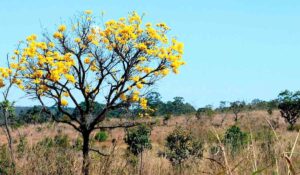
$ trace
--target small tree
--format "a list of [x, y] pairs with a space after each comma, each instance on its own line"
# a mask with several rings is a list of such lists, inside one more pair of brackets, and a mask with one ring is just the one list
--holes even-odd
[[230, 110], [234, 113], [235, 117], [235, 119], [234, 119], [236, 123], [238, 120], [238, 114], [242, 111], [243, 111], [246, 105], [244, 101], [234, 101], [236, 102], [231, 102], [230, 105]]
[[167, 149], [166, 153], [167, 159], [171, 162], [173, 166], [177, 166], [177, 165], [181, 168], [183, 162], [189, 158], [194, 157], [201, 158], [203, 155], [203, 144], [192, 136], [191, 132], [182, 128], [183, 127], [177, 127], [172, 133], [167, 136], [166, 141], [166, 145]]
[[134, 128], [127, 130], [127, 135], [126, 133], [125, 141], [128, 145], [128, 150], [134, 154], [135, 156], [140, 155], [140, 175], [142, 174], [143, 164], [143, 151], [146, 149], [151, 149], [152, 147], [150, 138], [151, 132], [151, 128], [150, 128], [145, 125], [140, 125], [136, 128]]
[[105, 131], [100, 131], [98, 132], [97, 132], [95, 136], [95, 140], [100, 141], [98, 142], [103, 142], [107, 140], [108, 137], [108, 133]]
[[0, 68], [0, 88], [4, 88], [2, 93], [3, 97], [3, 101], [0, 102], [0, 127], [4, 127], [4, 131], [6, 132], [7, 139], [9, 151], [10, 153], [10, 162], [11, 160], [10, 166], [12, 169], [12, 173], [15, 174], [15, 160], [13, 142], [14, 142], [13, 137], [11, 133], [11, 129], [12, 127], [15, 123], [16, 119], [15, 120], [14, 102], [10, 102], [9, 99], [9, 95], [13, 86], [15, 82], [16, 77], [18, 74], [19, 70], [15, 70], [14, 74], [10, 68], [10, 63], [7, 55], [7, 60], [8, 68]]
[[[128, 18], [121, 18], [118, 20], [109, 20], [102, 27], [96, 22], [96, 18], [91, 15], [92, 11], [88, 10], [71, 21], [70, 25], [61, 24], [51, 36], [48, 32], [44, 33], [42, 38], [40, 39], [34, 34], [28, 37], [26, 41], [20, 47], [14, 51], [13, 61], [8, 68], [1, 69], [0, 72], [3, 78], [11, 77], [17, 71], [17, 76], [12, 79], [15, 85], [40, 102], [44, 109], [55, 121], [67, 124], [71, 126], [82, 135], [83, 141], [82, 153], [83, 157], [82, 170], [83, 174], [88, 175], [89, 171], [90, 134], [93, 130], [104, 128], [100, 124], [106, 117], [109, 112], [118, 109], [129, 106], [133, 104], [139, 104], [142, 109], [147, 109], [147, 101], [144, 95], [149, 87], [172, 71], [175, 73], [179, 73], [179, 67], [185, 63], [182, 59], [183, 51], [183, 43], [179, 42], [174, 38], [170, 39], [166, 33], [171, 29], [164, 23], [160, 23], [153, 25], [149, 23], [142, 25], [142, 18], [135, 12], [129, 14]], [[45, 100], [55, 106], [63, 117], [59, 117], [48, 110], [45, 104]], [[102, 99], [104, 106], [98, 113], [93, 113], [96, 99]], [[77, 115], [73, 115], [67, 108], [70, 102], [79, 111]], [[84, 100], [85, 107], [83, 108], [79, 103]], [[1, 86], [5, 84], [1, 81]]]
[[248, 142], [248, 134], [244, 132], [242, 132], [240, 128], [237, 126], [233, 125], [228, 129], [227, 130], [225, 134], [224, 139], [223, 141], [225, 146], [230, 149], [231, 153], [232, 157], [233, 156], [243, 148], [244, 148], [245, 144], [246, 146]]
[[165, 114], [163, 117], [163, 124], [166, 125], [168, 124], [168, 122], [171, 118], [172, 117], [171, 114]]
[[196, 117], [199, 121], [202, 117], [206, 116], [211, 117], [214, 115], [214, 112], [215, 114], [214, 110], [213, 110], [211, 105], [208, 105], [202, 108], [199, 108], [196, 112]]
[[300, 115], [300, 91], [298, 91], [294, 92], [294, 93], [287, 90], [285, 90], [278, 95], [278, 100], [279, 104], [278, 107], [280, 110], [281, 115], [285, 120], [287, 122], [290, 124], [291, 129], [293, 129], [296, 122]]

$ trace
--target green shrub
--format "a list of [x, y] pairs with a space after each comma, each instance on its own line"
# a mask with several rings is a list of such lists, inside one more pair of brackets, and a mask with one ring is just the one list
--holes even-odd
[[165, 116], [164, 114], [163, 120], [163, 124], [166, 125], [167, 125], [168, 121], [171, 119], [171, 115], [170, 114], [166, 114]]
[[275, 137], [274, 133], [270, 128], [265, 126], [266, 127], [263, 127], [256, 132], [254, 134], [254, 138], [258, 144], [263, 154], [261, 156], [264, 160], [264, 162], [266, 162], [274, 164], [276, 160], [275, 154], [275, 150], [274, 146], [275, 142]]
[[54, 141], [55, 146], [65, 148], [70, 147], [70, 140], [68, 136], [69, 135], [63, 135], [59, 134], [55, 136]]
[[172, 133], [167, 136], [166, 141], [166, 145], [167, 149], [166, 154], [167, 159], [171, 162], [173, 166], [177, 165], [181, 165], [184, 161], [191, 157], [195, 157], [200, 158], [203, 156], [203, 143], [192, 136], [191, 132], [180, 127], [177, 127]]
[[77, 139], [76, 139], [74, 144], [73, 147], [75, 149], [79, 151], [81, 150], [83, 145], [83, 141], [81, 137], [77, 137]]
[[267, 111], [270, 116], [271, 114], [272, 116], [273, 112], [272, 108], [268, 108]]
[[299, 124], [295, 124], [293, 125], [289, 125], [287, 128], [288, 131], [299, 131], [300, 129], [300, 125]]
[[146, 149], [151, 149], [152, 147], [150, 138], [151, 132], [151, 128], [150, 128], [145, 125], [139, 125], [138, 127], [127, 130], [126, 136], [124, 140], [128, 145], [128, 150], [129, 150], [135, 155], [137, 155], [141, 153]]
[[45, 138], [38, 142], [37, 145], [38, 146], [45, 147], [46, 148], [50, 148], [54, 146], [54, 142], [52, 138], [48, 137], [45, 137]]
[[95, 140], [100, 141], [98, 142], [103, 142], [107, 140], [108, 138], [108, 133], [105, 131], [100, 131], [98, 132], [97, 132], [95, 136]]
[[196, 115], [195, 115], [198, 120], [199, 120], [205, 116], [212, 117], [215, 113], [215, 112], [212, 108], [212, 106], [208, 105], [208, 106], [201, 108], [200, 108], [196, 111]]
[[241, 131], [241, 130], [238, 126], [234, 125], [227, 129], [227, 130], [225, 134], [224, 139], [223, 141], [225, 145], [230, 151], [232, 156], [233, 156], [246, 146], [249, 140], [248, 138], [248, 134], [245, 132]]
[[55, 136], [54, 139], [53, 139], [49, 137], [45, 137], [44, 139], [37, 143], [37, 146], [44, 147], [44, 148], [48, 148], [57, 147], [66, 148], [70, 147], [70, 140], [68, 136], [69, 135], [63, 135], [59, 134]]
[[27, 147], [27, 141], [25, 136], [21, 136], [19, 140], [19, 142], [17, 146], [17, 152], [20, 157], [22, 157], [24, 155], [26, 147]]

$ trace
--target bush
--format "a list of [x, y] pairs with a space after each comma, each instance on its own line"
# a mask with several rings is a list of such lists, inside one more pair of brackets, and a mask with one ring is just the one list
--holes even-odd
[[166, 145], [167, 149], [166, 154], [167, 159], [171, 162], [173, 166], [177, 165], [181, 165], [183, 162], [189, 158], [194, 157], [201, 158], [203, 155], [203, 143], [195, 139], [190, 132], [180, 127], [177, 127], [171, 134], [167, 136], [166, 141]]
[[17, 146], [17, 152], [20, 157], [22, 157], [24, 155], [26, 147], [27, 147], [27, 141], [25, 136], [21, 136], [19, 140], [19, 142]]
[[288, 131], [299, 131], [300, 129], [300, 124], [295, 124], [293, 125], [289, 125], [287, 128]]
[[166, 125], [167, 125], [167, 122], [171, 119], [171, 115], [170, 114], [166, 114], [165, 116], [164, 114], [163, 120], [163, 124]]
[[83, 141], [82, 138], [78, 137], [77, 136], [77, 140], [76, 138], [74, 145], [73, 144], [73, 148], [79, 151], [81, 150], [83, 145]]
[[227, 129], [227, 130], [225, 134], [223, 142], [224, 142], [225, 146], [229, 149], [230, 149], [231, 155], [233, 156], [241, 150], [246, 144], [247, 146], [248, 140], [248, 135], [246, 132], [242, 132], [240, 128], [238, 126], [234, 125]]
[[45, 137], [45, 138], [38, 142], [36, 146], [45, 147], [46, 148], [50, 148], [54, 146], [54, 144], [53, 139], [49, 137]]
[[54, 139], [50, 138], [51, 137], [46, 137], [42, 140], [39, 142], [38, 142], [36, 146], [42, 147], [45, 148], [59, 147], [64, 148], [69, 148], [70, 146], [70, 140], [68, 136], [69, 135], [63, 135], [59, 134], [55, 136]]
[[266, 127], [263, 127], [256, 132], [254, 134], [254, 138], [258, 144], [263, 154], [260, 156], [263, 158], [264, 162], [266, 162], [274, 164], [276, 160], [275, 153], [274, 145], [275, 143], [275, 137], [274, 133], [270, 128], [265, 126]]
[[70, 147], [70, 140], [68, 136], [69, 135], [64, 135], [58, 134], [60, 135], [56, 135], [54, 139], [54, 142], [55, 146], [65, 148]]
[[139, 125], [138, 127], [131, 129], [128, 130], [126, 134], [125, 141], [128, 145], [128, 150], [129, 150], [135, 155], [137, 155], [141, 153], [146, 149], [151, 149], [152, 147], [150, 138], [151, 132], [151, 128], [150, 128], [145, 125]]
[[103, 142], [107, 140], [108, 138], [108, 133], [105, 131], [100, 131], [98, 132], [97, 132], [95, 136], [95, 140], [100, 141], [98, 142]]
[[199, 120], [203, 117], [205, 116], [212, 117], [215, 113], [215, 111], [211, 108], [213, 107], [209, 105], [203, 108], [199, 108], [196, 112], [196, 115], [195, 115], [198, 120]]

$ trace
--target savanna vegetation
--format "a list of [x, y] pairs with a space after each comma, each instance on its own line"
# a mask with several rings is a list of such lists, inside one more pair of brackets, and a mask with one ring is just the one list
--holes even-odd
[[[152, 86], [170, 73], [179, 73], [179, 68], [185, 64], [182, 58], [184, 45], [174, 37], [169, 36], [170, 28], [164, 23], [142, 23], [143, 18], [133, 11], [128, 17], [108, 21], [99, 26], [100, 19], [93, 16], [92, 11], [88, 10], [74, 18], [68, 23], [59, 25], [54, 32], [44, 31], [40, 37], [34, 34], [18, 44], [13, 56], [7, 58], [7, 66], [0, 68], [0, 84], [3, 96], [0, 108], [0, 174], [48, 175], [93, 174], [155, 174], [159, 175], [168, 174], [294, 174], [300, 173], [300, 161], [298, 140], [300, 131], [297, 121], [300, 115], [300, 92], [282, 91], [275, 100], [265, 101], [255, 99], [249, 103], [245, 101], [221, 102], [218, 107], [209, 105], [197, 109], [179, 96], [170, 101], [163, 101], [160, 94], [151, 90]], [[26, 96], [38, 101], [40, 105], [32, 107], [17, 107], [9, 98], [15, 87], [25, 92]]]

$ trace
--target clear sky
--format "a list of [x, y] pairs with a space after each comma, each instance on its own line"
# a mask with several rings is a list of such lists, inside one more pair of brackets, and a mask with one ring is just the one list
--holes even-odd
[[[257, 98], [268, 100], [276, 97], [279, 92], [284, 89], [298, 90], [300, 86], [300, 0], [294, 0], [285, 1], [279, 0], [187, 0], [54, 0], [0, 0], [0, 51], [1, 65], [5, 60], [6, 54], [14, 49], [18, 41], [33, 33], [39, 34], [43, 26], [53, 31], [62, 20], [67, 20], [80, 11], [91, 9], [96, 15], [105, 10], [105, 19], [117, 19], [128, 14], [128, 12], [135, 11], [146, 14], [145, 21], [156, 22], [166, 22], [172, 29], [171, 34], [176, 36], [185, 43], [185, 58], [187, 65], [182, 68], [180, 75], [173, 75], [162, 80], [156, 85], [156, 90], [162, 94], [164, 100], [170, 100], [175, 96], [181, 96], [197, 108], [207, 104], [218, 105], [221, 100], [231, 101], [236, 100], [250, 100]], [[19, 91], [15, 91], [12, 98], [18, 100], [17, 105], [25, 106], [37, 104], [31, 101], [18, 98], [22, 96]]]

